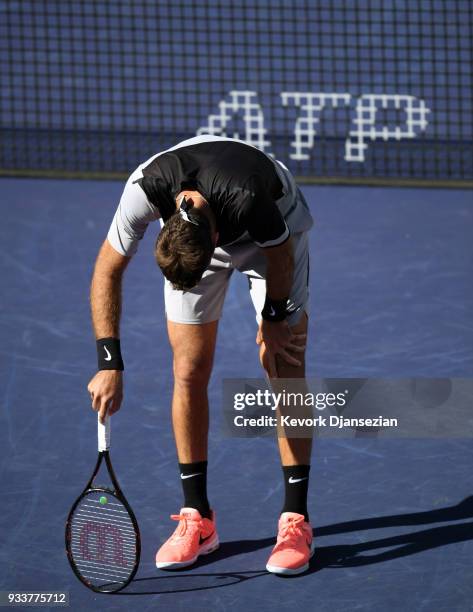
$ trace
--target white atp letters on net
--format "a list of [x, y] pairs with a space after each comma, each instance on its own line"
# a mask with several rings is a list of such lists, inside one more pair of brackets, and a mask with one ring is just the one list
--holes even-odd
[[[355, 98], [349, 93], [280, 92], [283, 107], [293, 106], [301, 110], [294, 126], [294, 137], [291, 143], [290, 160], [308, 160], [314, 146], [322, 113], [325, 108], [351, 107], [354, 100], [353, 116], [344, 147], [344, 159], [348, 162], [364, 162], [368, 146], [367, 141], [413, 139], [426, 129], [428, 125], [427, 115], [431, 112], [423, 99], [404, 94], [364, 94]], [[233, 90], [218, 103], [218, 113], [208, 115], [207, 124], [197, 129], [197, 134], [207, 134], [239, 138], [271, 155], [271, 143], [267, 135], [263, 106], [259, 103], [257, 91]], [[386, 125], [379, 121], [379, 113], [389, 111], [403, 111], [405, 120], [398, 125]], [[243, 122], [245, 133], [228, 134], [226, 130], [235, 116], [240, 116]]]

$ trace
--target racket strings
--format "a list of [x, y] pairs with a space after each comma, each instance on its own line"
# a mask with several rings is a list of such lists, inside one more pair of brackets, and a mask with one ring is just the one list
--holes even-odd
[[134, 525], [126, 507], [119, 499], [108, 493], [106, 497], [99, 492], [91, 492], [80, 501], [75, 510], [70, 522], [70, 549], [75, 566], [80, 575], [94, 588], [116, 588], [117, 584], [127, 582], [135, 567], [137, 560], [137, 539]]

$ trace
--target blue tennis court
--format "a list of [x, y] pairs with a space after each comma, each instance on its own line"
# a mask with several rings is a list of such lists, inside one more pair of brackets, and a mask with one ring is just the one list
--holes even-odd
[[[308, 573], [290, 579], [278, 578], [264, 571], [281, 503], [282, 485], [275, 441], [265, 438], [246, 440], [224, 437], [221, 432], [221, 378], [259, 376], [254, 315], [244, 280], [234, 276], [226, 302], [210, 390], [211, 412], [209, 490], [216, 511], [222, 543], [219, 552], [201, 559], [193, 569], [171, 574], [156, 570], [153, 555], [172, 527], [166, 516], [175, 511], [181, 495], [170, 423], [171, 355], [165, 331], [161, 275], [152, 257], [153, 231], [147, 234], [125, 277], [122, 340], [126, 362], [124, 406], [114, 420], [113, 460], [118, 478], [138, 517], [143, 541], [142, 561], [136, 579], [118, 595], [98, 595], [86, 590], [72, 574], [64, 552], [64, 522], [72, 502], [89, 476], [96, 451], [95, 416], [85, 387], [96, 365], [88, 302], [88, 290], [94, 258], [107, 229], [123, 184], [118, 181], [68, 181], [2, 179], [1, 270], [2, 274], [1, 429], [1, 590], [67, 590], [72, 610], [213, 610], [239, 609], [280, 610], [303, 606], [309, 610], [415, 610], [467, 612], [472, 605], [473, 501], [471, 494], [472, 445], [470, 439], [434, 440], [385, 440], [367, 439], [319, 440], [314, 449], [309, 503], [317, 548]], [[308, 375], [382, 377], [424, 376], [471, 377], [473, 364], [472, 289], [471, 283], [473, 214], [470, 191], [454, 190], [303, 186], [317, 222], [311, 234], [312, 311], [308, 356]]]

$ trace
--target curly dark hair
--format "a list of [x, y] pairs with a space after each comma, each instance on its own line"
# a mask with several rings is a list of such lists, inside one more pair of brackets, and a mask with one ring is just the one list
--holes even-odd
[[199, 219], [198, 225], [185, 220], [177, 210], [166, 222], [161, 230], [156, 241], [155, 252], [156, 260], [164, 275], [172, 284], [173, 288], [185, 291], [191, 289], [197, 285], [210, 262], [214, 249], [210, 224], [205, 216], [196, 212], [192, 214]]

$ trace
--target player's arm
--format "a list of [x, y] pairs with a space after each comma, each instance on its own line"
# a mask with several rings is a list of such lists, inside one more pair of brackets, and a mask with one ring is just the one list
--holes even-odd
[[280, 245], [263, 249], [267, 264], [266, 273], [266, 297], [256, 341], [260, 345], [264, 343], [267, 355], [265, 366], [270, 377], [277, 378], [276, 355], [280, 355], [282, 359], [291, 365], [300, 366], [301, 362], [289, 352], [296, 353], [303, 352], [305, 347], [294, 343], [304, 339], [303, 336], [293, 334], [285, 318], [287, 302], [292, 287], [294, 268], [294, 258], [292, 241], [290, 237]]
[[260, 189], [260, 196], [254, 198], [249, 207], [248, 224], [248, 230], [255, 243], [262, 249], [266, 259], [266, 300], [261, 314], [262, 320], [257, 334], [256, 341], [264, 350], [265, 358], [264, 366], [271, 378], [277, 377], [276, 359], [277, 355], [291, 365], [300, 367], [301, 363], [293, 354], [302, 353], [306, 347], [297, 345], [294, 342], [304, 340], [305, 336], [293, 334], [286, 320], [287, 312], [287, 302], [292, 287], [294, 268], [294, 260], [293, 247], [289, 229], [276, 203], [269, 197], [264, 197], [264, 189]]
[[130, 258], [119, 254], [106, 239], [99, 252], [95, 265], [91, 286], [90, 296], [92, 323], [97, 343], [99, 370], [87, 386], [91, 397], [93, 409], [99, 412], [102, 421], [106, 414], [110, 415], [119, 410], [123, 396], [123, 366], [121, 358], [119, 341], [120, 331], [121, 297], [122, 277]]
[[291, 290], [293, 280], [294, 266], [294, 257], [292, 241], [290, 236], [284, 243], [280, 245], [262, 249], [266, 259], [266, 291], [267, 295], [271, 300], [276, 301], [287, 300]]
[[90, 292], [92, 322], [97, 344], [98, 371], [87, 386], [92, 399], [92, 408], [99, 412], [101, 420], [108, 414], [112, 414], [120, 408], [123, 395], [123, 364], [120, 348], [120, 328], [122, 276], [129, 262], [136, 251], [149, 223], [157, 219], [158, 215], [148, 201], [143, 191], [132, 175], [126, 185], [105, 241], [100, 249], [95, 265]]
[[121, 290], [123, 273], [131, 258], [117, 252], [106, 238], [97, 257], [92, 279], [90, 295], [92, 322], [96, 339], [108, 337], [119, 338], [119, 329], [121, 310]]

